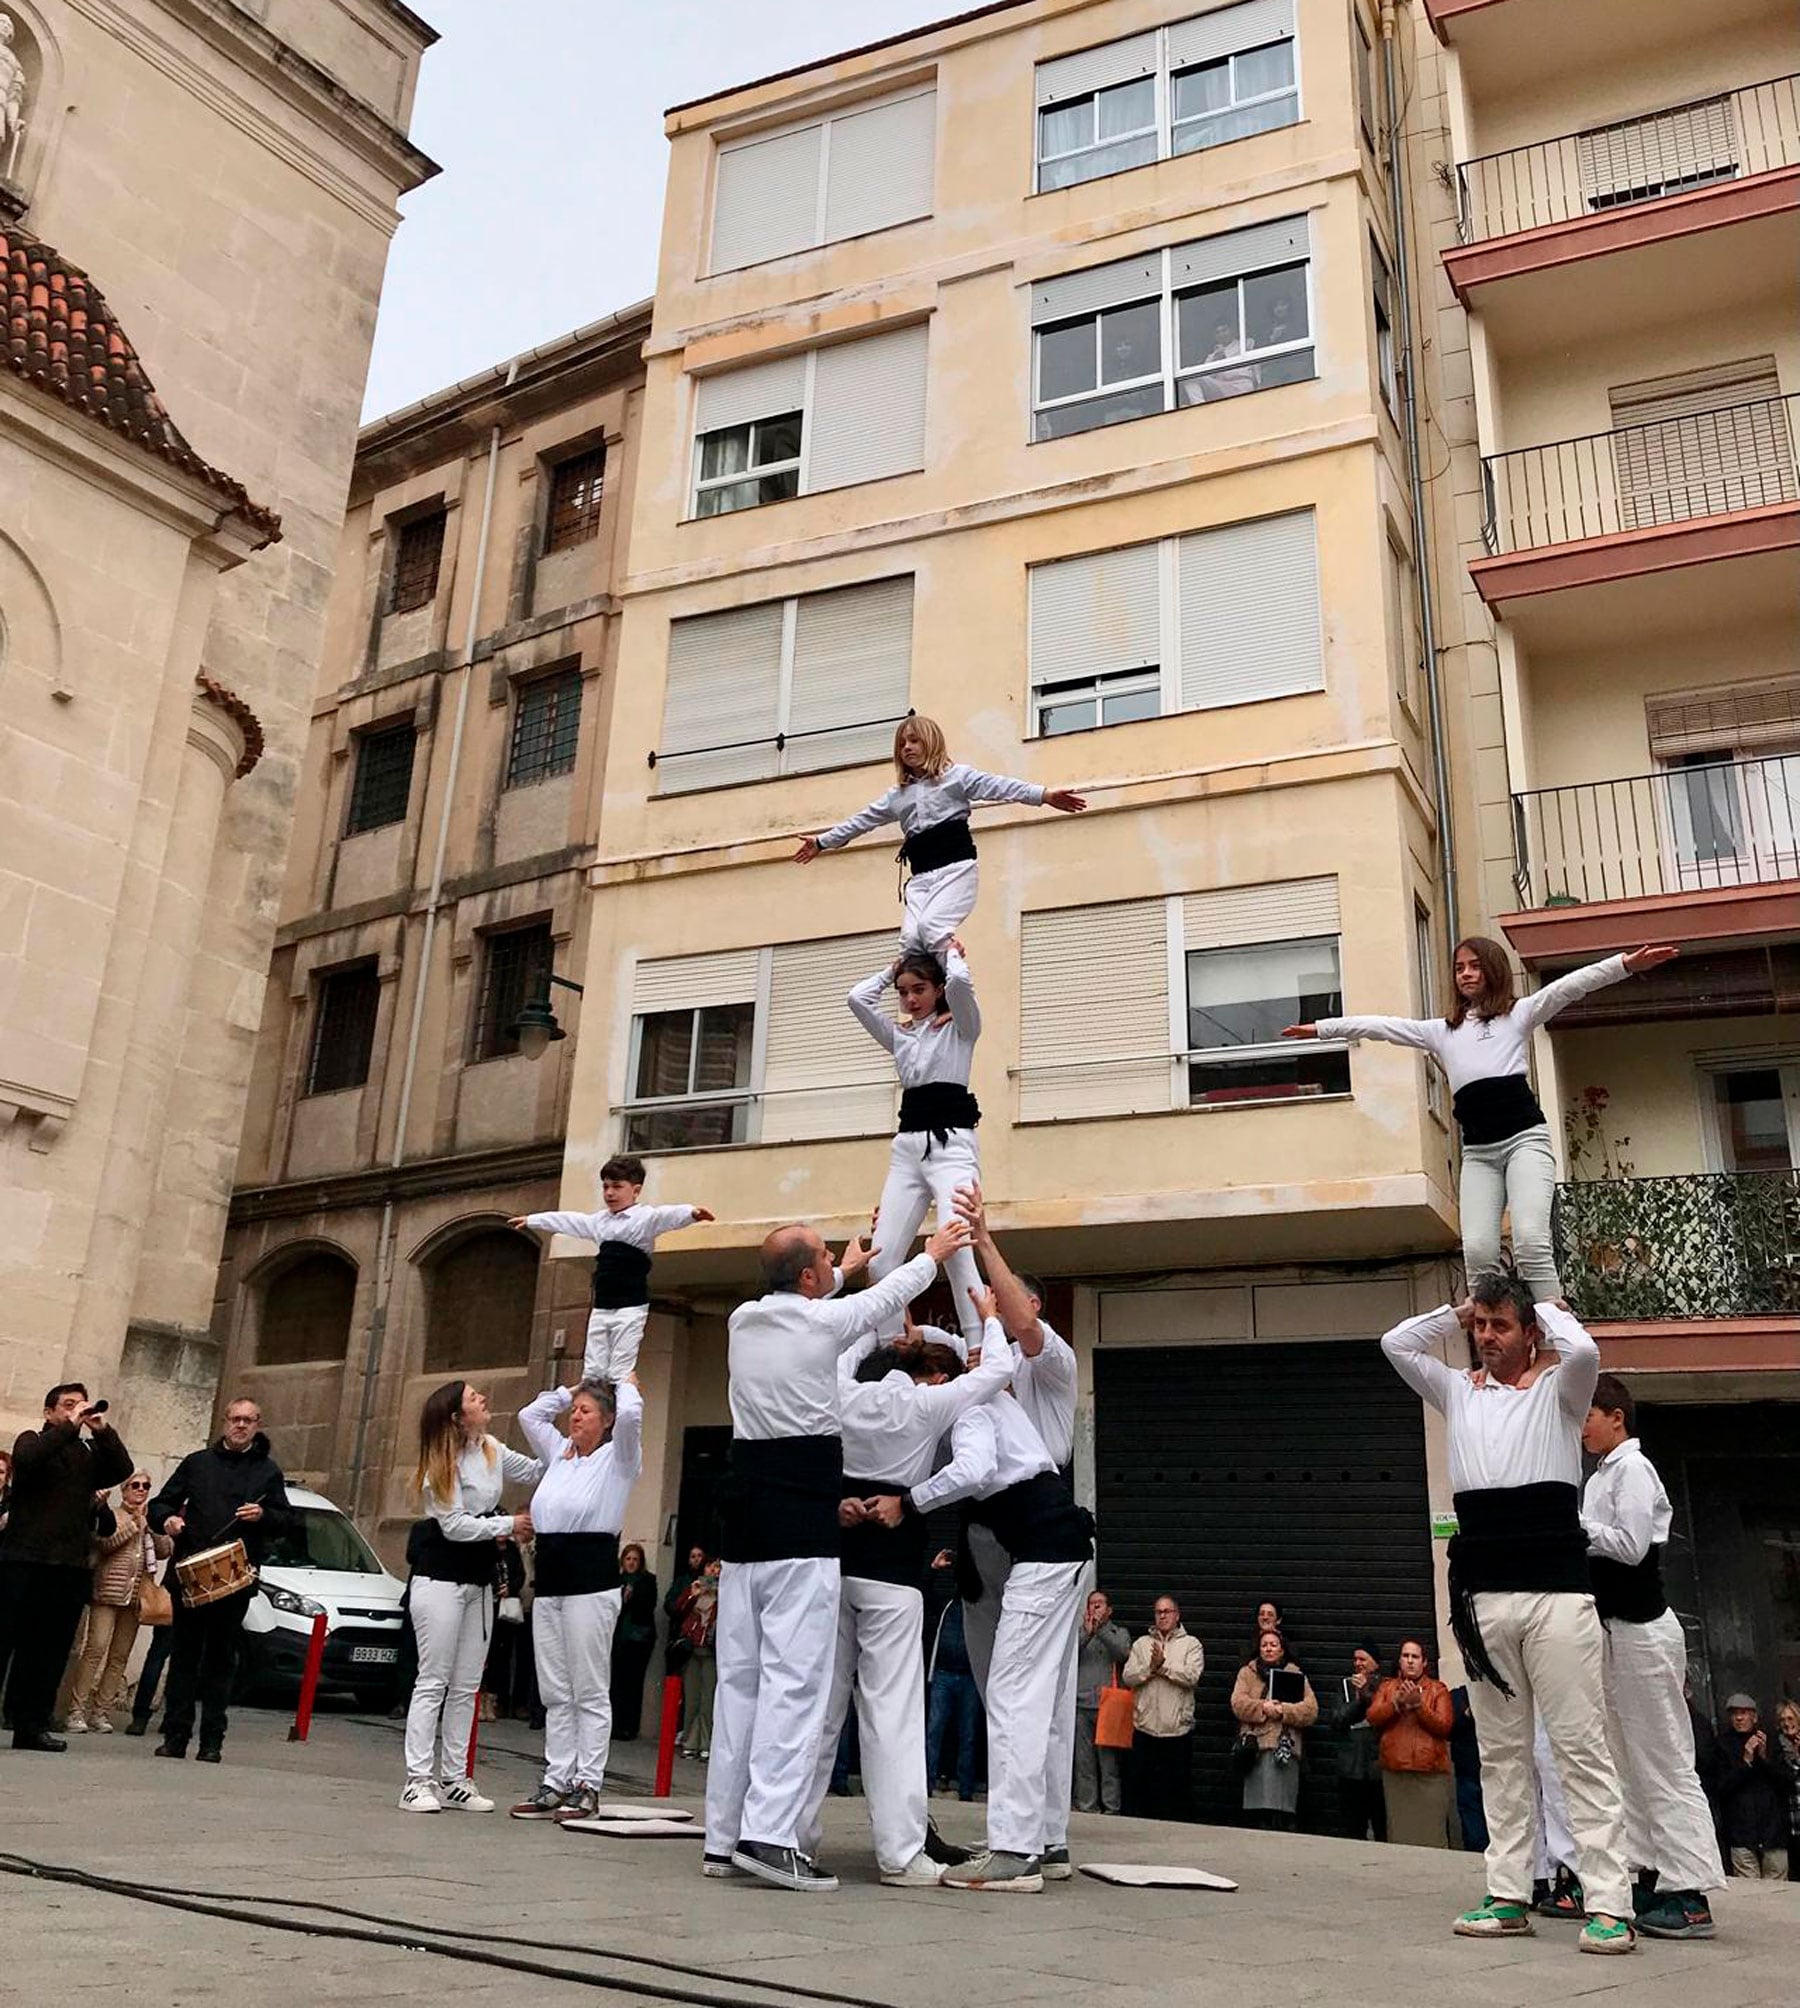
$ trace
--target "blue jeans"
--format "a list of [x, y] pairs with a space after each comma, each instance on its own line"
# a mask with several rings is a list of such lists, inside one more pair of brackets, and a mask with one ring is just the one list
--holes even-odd
[[956, 1749], [956, 1778], [960, 1799], [972, 1799], [976, 1784], [976, 1737], [982, 1714], [979, 1690], [972, 1674], [939, 1672], [931, 1678], [928, 1701], [927, 1741], [928, 1775], [933, 1782], [945, 1776], [945, 1740], [947, 1732], [954, 1734]]

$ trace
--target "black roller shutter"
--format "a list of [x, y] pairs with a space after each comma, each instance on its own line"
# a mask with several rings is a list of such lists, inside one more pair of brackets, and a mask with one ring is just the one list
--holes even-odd
[[1283, 1609], [1293, 1656], [1310, 1677], [1321, 1706], [1321, 1725], [1308, 1739], [1300, 1808], [1303, 1829], [1337, 1831], [1337, 1742], [1328, 1722], [1355, 1639], [1372, 1634], [1390, 1659], [1402, 1631], [1431, 1633], [1434, 1607], [1422, 1409], [1372, 1344], [1298, 1341], [1282, 1344], [1105, 1350], [1095, 1353], [1096, 1455], [1099, 1579], [1134, 1636], [1146, 1628], [1155, 1596], [1171, 1591], [1206, 1652], [1206, 1669], [1196, 1697], [1195, 1808], [1200, 1819], [1230, 1824], [1239, 1818], [1240, 1787], [1229, 1771], [1231, 1684], [1251, 1651], [1256, 1606], [1270, 1597]]

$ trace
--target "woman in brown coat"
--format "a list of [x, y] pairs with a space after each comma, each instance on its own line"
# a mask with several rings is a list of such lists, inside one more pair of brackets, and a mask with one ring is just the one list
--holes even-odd
[[139, 1623], [139, 1585], [157, 1558], [170, 1554], [173, 1539], [148, 1531], [147, 1509], [152, 1483], [148, 1472], [138, 1471], [122, 1487], [113, 1533], [98, 1540], [84, 1645], [75, 1676], [67, 1725], [70, 1731], [112, 1732], [111, 1711], [118, 1701]]
[[[1292, 1831], [1295, 1826], [1304, 1729], [1316, 1723], [1319, 1705], [1309, 1682], [1289, 1657], [1280, 1632], [1265, 1629], [1259, 1637], [1256, 1657], [1240, 1668], [1230, 1702], [1242, 1736], [1255, 1744], [1255, 1758], [1244, 1779], [1242, 1804], [1251, 1824]], [[1278, 1670], [1298, 1677], [1303, 1697], [1296, 1702], [1270, 1698], [1271, 1675]]]
[[1454, 1724], [1454, 1706], [1447, 1686], [1429, 1674], [1426, 1648], [1418, 1639], [1403, 1640], [1397, 1661], [1397, 1674], [1383, 1681], [1369, 1705], [1366, 1720], [1377, 1732], [1390, 1844], [1456, 1849], [1461, 1845], [1449, 1740]]

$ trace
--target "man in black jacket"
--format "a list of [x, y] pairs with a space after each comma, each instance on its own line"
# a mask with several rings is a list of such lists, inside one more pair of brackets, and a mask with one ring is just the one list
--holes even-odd
[[5, 1700], [15, 1749], [59, 1753], [67, 1744], [49, 1731], [56, 1691], [91, 1590], [95, 1495], [128, 1478], [134, 1467], [129, 1452], [77, 1382], [53, 1387], [45, 1398], [43, 1428], [19, 1435], [13, 1449], [13, 1480], [6, 1529], [0, 1537], [0, 1666], [11, 1665]]
[[[283, 1476], [260, 1429], [261, 1415], [256, 1401], [244, 1395], [227, 1404], [224, 1433], [218, 1441], [182, 1460], [148, 1508], [151, 1529], [174, 1537], [173, 1564], [233, 1539], [243, 1541], [251, 1566], [259, 1565], [269, 1537], [283, 1530], [291, 1516]], [[199, 1761], [220, 1762], [227, 1725], [227, 1706], [237, 1661], [241, 1628], [253, 1587], [212, 1602], [191, 1607], [177, 1594], [162, 1738], [157, 1756], [185, 1758], [198, 1702], [200, 1717]]]

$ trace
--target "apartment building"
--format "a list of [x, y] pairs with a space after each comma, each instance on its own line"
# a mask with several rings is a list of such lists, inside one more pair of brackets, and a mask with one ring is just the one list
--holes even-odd
[[562, 1202], [592, 1205], [599, 1161], [619, 1146], [650, 1157], [653, 1199], [704, 1203], [718, 1222], [663, 1243], [646, 1350], [647, 1466], [629, 1530], [670, 1545], [698, 1534], [727, 1431], [725, 1325], [769, 1228], [802, 1217], [839, 1236], [868, 1223], [896, 1110], [890, 1063], [844, 1009], [850, 985], [890, 960], [900, 914], [890, 845], [869, 841], [798, 869], [795, 845], [887, 788], [894, 725], [912, 710], [940, 719], [957, 758], [1088, 796], [1079, 820], [1018, 807], [977, 816], [983, 895], [965, 935], [986, 1022], [974, 1069], [986, 1190], [1014, 1259], [1041, 1270], [1084, 1370], [1076, 1482], [1098, 1508], [1109, 1585], [1134, 1607], [1173, 1582], [1220, 1670], [1201, 1710], [1208, 1790], [1224, 1804], [1228, 1669], [1263, 1594], [1303, 1605], [1308, 1651], [1327, 1662], [1359, 1632], [1431, 1621], [1433, 1474], [1417, 1406], [1381, 1362], [1374, 1335], [1443, 1292], [1456, 1231], [1446, 1105], [1415, 1054], [1283, 1044], [1281, 1027], [1343, 1009], [1430, 1008], [1446, 942], [1429, 688], [1396, 364], [1401, 338], [1378, 20], [1347, 0], [1017, 0], [673, 110], [662, 262], [651, 330], [586, 935]]
[[1645, 1403], [1641, 1431], [1678, 1504], [1670, 1574], [1703, 1689], [1776, 1695], [1800, 1682], [1800, 1180], [1800, 675], [1796, 671], [1800, 520], [1793, 417], [1800, 400], [1800, 24], [1789, 7], [1731, 0], [1704, 9], [1598, 0], [1574, 10], [1533, 0], [1425, 0], [1416, 183], [1436, 201], [1440, 346], [1468, 351], [1445, 432], [1447, 549], [1460, 545], [1455, 612], [1469, 641], [1477, 854], [1468, 899], [1535, 979], [1653, 938], [1678, 942], [1682, 959], [1566, 1014], [1540, 1043], [1540, 1084], [1565, 1136], [1559, 1259], [1568, 1289]]
[[[418, 1410], [429, 1388], [465, 1374], [490, 1389], [499, 1427], [558, 1371], [565, 1334], [580, 1353], [586, 1281], [504, 1225], [510, 1216], [554, 1204], [562, 1160], [571, 1042], [520, 1050], [518, 1016], [585, 963], [592, 865], [641, 386], [648, 307], [617, 313], [362, 429], [261, 1027], [214, 1320], [226, 1392], [253, 1391], [290, 1475], [320, 1486], [358, 1515], [394, 1565], [403, 1552]], [[573, 993], [557, 991], [571, 1032], [580, 1024]]]

